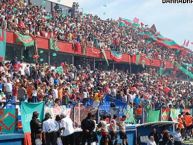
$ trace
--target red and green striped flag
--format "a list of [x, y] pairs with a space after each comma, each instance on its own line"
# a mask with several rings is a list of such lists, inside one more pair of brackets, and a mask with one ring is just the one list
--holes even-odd
[[34, 46], [34, 40], [31, 36], [27, 35], [23, 35], [18, 32], [15, 33], [17, 37], [16, 40], [16, 42], [22, 43], [25, 47]]
[[5, 31], [1, 29], [0, 30], [0, 62], [4, 60], [5, 59], [6, 45], [6, 31]]
[[115, 51], [111, 51], [111, 58], [116, 62], [120, 62], [122, 58], [122, 53]]
[[132, 21], [128, 19], [119, 18], [119, 27], [130, 26], [132, 25]]

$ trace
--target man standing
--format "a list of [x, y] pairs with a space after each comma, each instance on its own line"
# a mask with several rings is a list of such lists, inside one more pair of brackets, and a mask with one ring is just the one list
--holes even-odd
[[42, 125], [38, 118], [39, 114], [36, 110], [35, 112], [33, 112], [32, 120], [30, 122], [31, 133], [31, 137], [32, 145], [36, 145], [36, 139], [40, 139], [41, 140]]
[[82, 145], [85, 145], [87, 142], [87, 145], [91, 145], [92, 142], [96, 142], [97, 141], [95, 135], [94, 131], [95, 127], [95, 123], [92, 119], [92, 114], [90, 113], [89, 112], [87, 116], [81, 123], [81, 127], [83, 131], [82, 141]]
[[57, 145], [57, 122], [50, 117], [52, 116], [48, 113], [46, 113], [45, 116], [45, 121], [43, 123], [43, 130], [45, 142], [46, 145]]
[[61, 127], [63, 130], [63, 132], [61, 136], [63, 144], [64, 145], [71, 145], [75, 144], [72, 142], [74, 142], [73, 137], [74, 131], [73, 122], [70, 117], [65, 116], [67, 115], [61, 114], [61, 120], [62, 118], [61, 123]]
[[117, 134], [117, 122], [116, 121], [117, 117], [118, 116], [114, 115], [110, 122], [109, 131], [109, 133], [111, 137], [112, 143], [113, 145], [117, 145], [117, 137], [118, 139]]
[[127, 116], [123, 115], [118, 124], [119, 125], [120, 133], [120, 138], [122, 141], [122, 145], [128, 145], [127, 137], [126, 130], [126, 124], [125, 123], [126, 117]]
[[7, 81], [4, 85], [4, 91], [6, 95], [6, 98], [7, 102], [12, 99], [13, 85], [10, 78], [8, 76]]

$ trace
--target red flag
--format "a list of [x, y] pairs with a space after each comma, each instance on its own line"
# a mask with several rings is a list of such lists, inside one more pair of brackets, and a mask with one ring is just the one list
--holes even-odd
[[133, 20], [134, 23], [139, 23], [139, 19], [135, 17]]

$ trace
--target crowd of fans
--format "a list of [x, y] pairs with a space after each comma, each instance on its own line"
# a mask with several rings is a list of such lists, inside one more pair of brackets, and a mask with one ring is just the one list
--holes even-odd
[[15, 59], [0, 66], [0, 84], [1, 96], [0, 100], [9, 99], [11, 95], [15, 100], [32, 102], [45, 101], [48, 106], [54, 106], [54, 99], [59, 99], [62, 105], [70, 105], [68, 104], [82, 101], [84, 103], [89, 99], [93, 99], [97, 105], [101, 101], [105, 95], [109, 95], [124, 102], [126, 102], [131, 106], [145, 105], [150, 104], [152, 108], [159, 109], [164, 106], [166, 107], [170, 106], [183, 109], [193, 107], [192, 92], [193, 86], [192, 82], [179, 80], [167, 76], [167, 77], [158, 75], [155, 69], [151, 69], [147, 72], [143, 72], [134, 74], [118, 71], [113, 71], [91, 70], [89, 66], [85, 68], [78, 66], [77, 67], [63, 63], [61, 65], [64, 73], [56, 72], [56, 67], [51, 67], [46, 64], [41, 65], [39, 64], [34, 65], [21, 63]]
[[162, 60], [168, 60], [172, 61], [175, 60], [179, 62], [186, 62], [191, 63], [193, 58], [189, 56], [178, 57], [182, 52], [177, 53], [177, 49], [169, 49], [165, 46], [160, 45], [154, 41], [149, 41], [142, 35], [139, 34], [145, 32], [151, 33], [153, 36], [160, 35], [147, 26], [142, 25], [138, 27], [132, 25], [128, 27], [121, 27], [119, 24], [120, 20], [113, 20], [111, 19], [103, 20], [97, 16], [94, 16], [90, 14], [85, 14], [81, 12], [77, 12], [76, 15], [64, 15], [62, 11], [54, 10], [51, 13], [46, 11], [43, 6], [37, 6], [30, 4], [25, 3], [20, 0], [2, 0], [0, 3], [0, 18], [1, 26], [6, 29], [10, 31], [16, 32], [17, 31], [23, 34], [30, 35], [46, 37], [46, 38], [55, 37], [56, 39], [72, 43], [81, 43], [83, 46], [101, 48], [111, 50], [115, 50], [123, 53], [127, 53], [132, 55], [137, 54], [145, 54], [149, 58], [154, 58]]
[[[56, 105], [69, 105], [80, 102], [84, 104], [91, 98], [94, 102], [93, 107], [97, 107], [102, 99], [107, 95], [127, 103], [129, 108], [133, 108], [136, 110], [142, 107], [146, 110], [151, 109], [159, 110], [162, 108], [175, 108], [179, 109], [192, 108], [192, 94], [193, 84], [190, 82], [181, 81], [170, 77], [159, 76], [154, 69], [151, 69], [147, 72], [142, 72], [134, 74], [118, 71], [112, 71], [92, 70], [88, 67], [84, 68], [80, 66], [75, 67], [75, 66], [64, 63], [61, 64], [63, 71], [62, 75], [56, 71], [57, 69], [46, 64], [41, 65], [39, 64], [30, 64], [20, 63], [16, 58], [13, 60], [0, 65], [0, 100], [2, 103], [9, 99], [29, 102], [34, 102], [45, 101], [45, 105], [52, 107]], [[107, 116], [102, 116], [98, 128], [106, 129], [107, 123], [105, 123]], [[122, 119], [117, 123], [117, 127], [125, 129], [125, 116], [116, 119]], [[51, 119], [49, 113], [45, 120], [52, 124], [53, 119]], [[120, 136], [123, 142], [127, 143], [125, 135], [120, 133]], [[43, 123], [43, 132], [47, 132], [46, 123]], [[104, 135], [105, 138], [101, 139], [101, 141], [105, 141], [108, 136]], [[104, 134], [104, 130], [99, 130]], [[68, 120], [71, 118], [62, 117], [67, 119]], [[178, 119], [182, 119], [180, 115]], [[111, 138], [112, 134], [110, 134], [109, 138]], [[68, 141], [72, 141], [72, 135], [70, 140]]]

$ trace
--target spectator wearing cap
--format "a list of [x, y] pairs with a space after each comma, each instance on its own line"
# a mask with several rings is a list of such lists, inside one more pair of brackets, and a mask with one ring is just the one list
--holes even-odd
[[36, 143], [39, 139], [41, 143], [41, 138], [42, 134], [41, 136], [42, 130], [42, 124], [38, 118], [39, 114], [36, 110], [34, 113], [33, 111], [32, 120], [30, 122], [31, 133], [31, 137], [32, 145], [36, 145]]
[[52, 119], [50, 114], [48, 113], [46, 113], [45, 116], [45, 120], [43, 122], [43, 134], [45, 142], [46, 145], [57, 145], [57, 122], [53, 119]]

